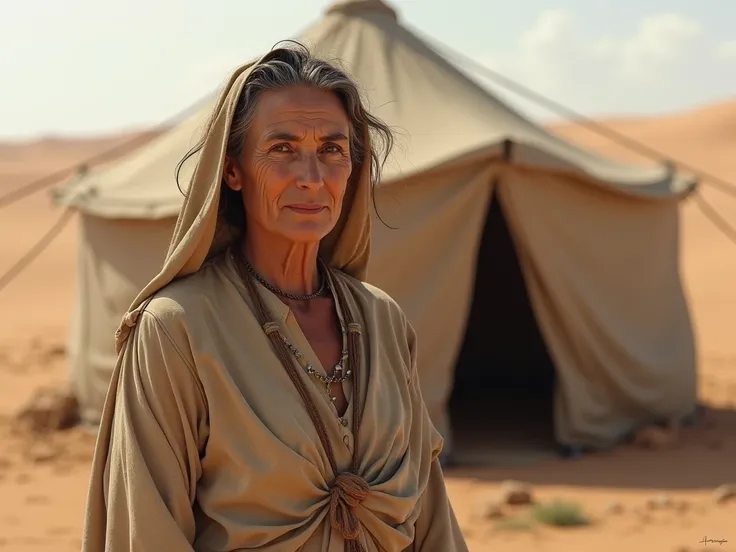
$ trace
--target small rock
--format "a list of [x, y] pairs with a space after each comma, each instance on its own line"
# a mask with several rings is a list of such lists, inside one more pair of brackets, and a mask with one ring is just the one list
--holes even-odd
[[624, 511], [624, 507], [620, 503], [616, 502], [611, 502], [606, 506], [605, 513], [608, 515], [621, 515]]
[[532, 490], [531, 486], [527, 483], [510, 480], [502, 482], [501, 491], [501, 502], [510, 505], [527, 505], [533, 503]]
[[61, 344], [52, 344], [46, 348], [45, 353], [46, 358], [64, 357], [66, 353], [66, 348]]
[[69, 391], [50, 388], [44, 388], [38, 390], [16, 416], [16, 424], [34, 433], [42, 433], [67, 429], [75, 425], [78, 421], [78, 403], [75, 396]]
[[38, 463], [46, 462], [54, 459], [59, 455], [59, 451], [49, 443], [41, 441], [35, 443], [27, 450], [26, 455], [31, 461]]
[[692, 552], [692, 549], [686, 546], [681, 546], [677, 548], [676, 547], [675, 552]]
[[666, 494], [663, 494], [648, 500], [646, 504], [648, 509], [651, 510], [665, 509], [671, 507], [673, 504], [672, 500], [670, 496]]
[[643, 448], [655, 450], [663, 450], [671, 447], [677, 442], [677, 430], [674, 428], [664, 428], [656, 426], [648, 426], [636, 432], [633, 439], [633, 443], [638, 446]]
[[719, 504], [723, 504], [731, 500], [736, 499], [736, 485], [732, 484], [725, 484], [720, 486], [714, 491], [713, 496], [715, 502]]
[[676, 511], [679, 513], [683, 514], [689, 511], [690, 509], [690, 505], [687, 501], [683, 501], [679, 503], [678, 503], [676, 507]]

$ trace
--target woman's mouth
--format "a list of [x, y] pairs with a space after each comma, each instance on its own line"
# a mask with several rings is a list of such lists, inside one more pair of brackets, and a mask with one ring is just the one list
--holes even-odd
[[299, 204], [293, 204], [285, 206], [289, 209], [301, 214], [317, 214], [321, 212], [327, 208], [321, 205]]

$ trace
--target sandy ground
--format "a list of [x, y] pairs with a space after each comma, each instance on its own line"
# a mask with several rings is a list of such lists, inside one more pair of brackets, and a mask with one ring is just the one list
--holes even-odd
[[[580, 550], [617, 551], [736, 550], [736, 500], [716, 505], [712, 491], [721, 484], [736, 483], [736, 346], [733, 321], [736, 304], [736, 236], [728, 239], [691, 200], [682, 209], [682, 270], [697, 332], [700, 367], [700, 396], [709, 408], [700, 425], [682, 431], [674, 448], [648, 452], [628, 445], [610, 453], [519, 468], [451, 469], [447, 475], [452, 501], [473, 552], [496, 550], [567, 552]], [[0, 294], [0, 540], [0, 549], [16, 552], [47, 552], [79, 549], [82, 517], [93, 438], [76, 429], [35, 440], [12, 433], [12, 416], [40, 386], [62, 386], [67, 376], [63, 348], [74, 288], [75, 272], [76, 224], [72, 221], [48, 250]], [[614, 128], [728, 180], [736, 181], [736, 102], [656, 119], [610, 121]], [[483, 517], [483, 511], [499, 494], [502, 481], [511, 479], [529, 482], [537, 501], [561, 499], [579, 504], [593, 521], [584, 528], [510, 527], [511, 523]], [[109, 141], [91, 140], [80, 142], [50, 140], [39, 143], [0, 146], [0, 196], [17, 185], [71, 164], [111, 145]], [[51, 226], [60, 213], [42, 192], [0, 212], [0, 277]], [[614, 156], [630, 157], [619, 148], [579, 128], [562, 127], [555, 130], [576, 141]], [[705, 184], [702, 195], [724, 219], [736, 227], [736, 199]], [[504, 507], [506, 519], [527, 515], [528, 506]], [[727, 542], [700, 542], [705, 538]]]

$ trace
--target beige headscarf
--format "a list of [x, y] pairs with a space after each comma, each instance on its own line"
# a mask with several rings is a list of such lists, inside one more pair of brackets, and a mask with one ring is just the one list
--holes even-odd
[[[219, 98], [184, 202], [179, 214], [166, 258], [162, 269], [137, 296], [129, 308], [115, 334], [116, 352], [120, 353], [128, 336], [147, 300], [173, 280], [197, 272], [208, 257], [228, 246], [233, 237], [226, 224], [219, 216], [220, 190], [229, 136], [235, 110], [242, 91], [253, 69], [273, 56], [274, 50], [254, 62], [243, 65], [234, 71]], [[370, 136], [368, 132], [364, 138], [365, 145], [363, 158], [359, 168], [354, 169], [344, 199], [341, 217], [332, 232], [321, 241], [321, 256], [331, 266], [361, 280], [365, 280], [370, 247], [370, 229], [371, 157]]]

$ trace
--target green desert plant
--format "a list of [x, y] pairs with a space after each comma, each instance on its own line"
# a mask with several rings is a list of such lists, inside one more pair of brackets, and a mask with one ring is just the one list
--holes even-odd
[[548, 504], [538, 504], [533, 507], [531, 513], [534, 520], [547, 525], [561, 527], [584, 526], [590, 523], [589, 518], [583, 513], [582, 508], [578, 505], [573, 503], [561, 501], [555, 501]]

